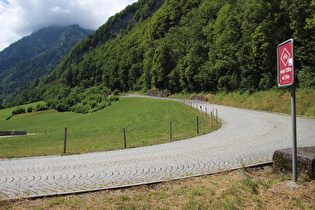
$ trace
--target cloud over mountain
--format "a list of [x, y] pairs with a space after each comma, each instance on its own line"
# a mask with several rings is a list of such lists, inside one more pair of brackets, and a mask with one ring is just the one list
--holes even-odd
[[109, 17], [124, 9], [127, 5], [137, 1], [138, 0], [66, 0], [0, 0], [0, 51], [11, 43], [19, 39], [24, 36], [29, 34], [44, 27], [55, 25], [66, 26], [74, 24], [79, 24], [82, 28], [94, 30], [106, 22]]

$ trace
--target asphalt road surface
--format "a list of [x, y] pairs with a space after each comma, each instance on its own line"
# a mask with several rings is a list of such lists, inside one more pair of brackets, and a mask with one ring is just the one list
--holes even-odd
[[[68, 193], [87, 190], [93, 190], [105, 188], [165, 180], [203, 174], [207, 174], [240, 167], [243, 163], [247, 165], [270, 161], [275, 150], [292, 147], [291, 117], [289, 116], [258, 111], [253, 111], [210, 104], [197, 101], [186, 101], [182, 101], [190, 106], [197, 107], [203, 111], [218, 110], [219, 117], [223, 124], [222, 128], [212, 133], [189, 139], [153, 146], [121, 150], [68, 156], [50, 156], [0, 160], [0, 199], [8, 199]], [[297, 118], [297, 133], [298, 147], [307, 146], [315, 146], [315, 121]]]

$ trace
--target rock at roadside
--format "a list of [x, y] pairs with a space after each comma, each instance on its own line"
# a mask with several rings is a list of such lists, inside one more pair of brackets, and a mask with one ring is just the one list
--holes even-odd
[[191, 98], [191, 100], [195, 100], [202, 101], [206, 102], [207, 100], [207, 98], [205, 97], [200, 96], [196, 95], [193, 95]]
[[[298, 173], [305, 172], [311, 179], [315, 179], [315, 146], [311, 146], [313, 147], [302, 147], [297, 149], [297, 169]], [[273, 155], [273, 167], [276, 169], [286, 173], [291, 172], [292, 172], [292, 148], [288, 148], [286, 149], [276, 150]]]
[[148, 96], [159, 97], [168, 97], [170, 94], [170, 92], [166, 92], [157, 90], [153, 90], [149, 91], [146, 95]]

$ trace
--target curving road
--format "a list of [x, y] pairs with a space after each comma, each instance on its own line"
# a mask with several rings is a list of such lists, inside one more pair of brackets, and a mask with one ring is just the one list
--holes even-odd
[[[69, 156], [60, 156], [38, 157], [0, 160], [0, 199], [6, 199], [68, 193], [86, 190], [93, 190], [103, 188], [171, 179], [194, 175], [207, 174], [224, 170], [240, 167], [243, 162], [247, 165], [271, 160], [273, 152], [277, 149], [292, 147], [291, 126], [291, 117], [289, 116], [260, 112], [209, 104], [197, 101], [186, 101], [181, 102], [200, 108], [204, 111], [207, 106], [207, 110], [218, 109], [220, 118], [223, 123], [222, 128], [212, 133], [190, 139], [152, 146], [122, 150]], [[298, 147], [315, 145], [315, 121], [297, 118]]]

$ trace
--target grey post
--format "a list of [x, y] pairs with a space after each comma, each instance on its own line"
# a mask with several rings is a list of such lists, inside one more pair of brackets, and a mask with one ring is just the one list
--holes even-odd
[[297, 145], [296, 122], [296, 110], [295, 89], [295, 85], [294, 83], [291, 87], [291, 105], [292, 123], [292, 135], [293, 139], [292, 156], [292, 168], [293, 178], [293, 182], [296, 182], [297, 180]]

